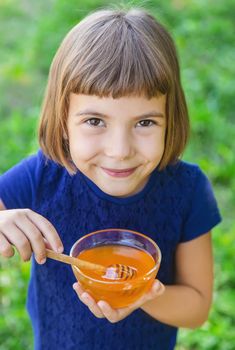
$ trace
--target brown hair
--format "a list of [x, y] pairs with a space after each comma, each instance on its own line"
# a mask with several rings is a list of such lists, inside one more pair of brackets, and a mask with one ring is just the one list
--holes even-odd
[[176, 50], [172, 39], [167, 30], [150, 15], [141, 9], [131, 9], [129, 10], [100, 10], [86, 17], [69, 32], [61, 44], [52, 62], [39, 125], [39, 143], [45, 155], [67, 168], [71, 174], [76, 171], [70, 158], [66, 127], [70, 92], [79, 93], [104, 97], [112, 96], [114, 98], [133, 95], [144, 95], [147, 99], [166, 93], [166, 108], [167, 126], [165, 144], [165, 150], [159, 166], [161, 170], [167, 165], [176, 161], [183, 152], [188, 138], [189, 124], [187, 108], [180, 80], [180, 73]]

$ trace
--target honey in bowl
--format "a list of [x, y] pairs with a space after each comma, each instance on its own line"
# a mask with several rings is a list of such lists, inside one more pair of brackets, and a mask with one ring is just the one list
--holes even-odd
[[118, 264], [129, 266], [137, 270], [134, 277], [126, 280], [116, 279], [109, 280], [97, 271], [93, 270], [83, 269], [72, 266], [75, 275], [77, 279], [81, 284], [84, 290], [90, 294], [96, 301], [103, 300], [107, 301], [114, 308], [126, 307], [134, 302], [150, 289], [159, 268], [161, 257], [160, 251], [156, 243], [146, 236], [137, 232], [133, 231], [117, 229], [111, 229], [109, 230], [97, 231], [82, 238], [75, 243], [71, 250], [70, 255], [97, 264], [107, 267]]

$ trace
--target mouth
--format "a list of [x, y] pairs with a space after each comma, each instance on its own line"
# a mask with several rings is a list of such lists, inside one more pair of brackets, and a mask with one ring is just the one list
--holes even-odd
[[115, 169], [105, 168], [101, 167], [101, 168], [104, 172], [110, 176], [118, 178], [127, 177], [133, 174], [137, 168], [138, 167], [133, 168], [123, 169]]

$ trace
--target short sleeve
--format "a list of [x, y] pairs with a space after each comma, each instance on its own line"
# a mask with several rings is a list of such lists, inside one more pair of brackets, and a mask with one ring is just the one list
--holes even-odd
[[29, 156], [0, 176], [0, 198], [7, 209], [27, 208], [31, 208], [37, 185], [38, 181], [38, 177], [42, 166], [42, 154], [40, 151], [35, 155]]
[[195, 176], [193, 189], [187, 210], [187, 214], [184, 221], [182, 231], [181, 242], [185, 242], [193, 239], [209, 231], [221, 221], [221, 217], [215, 197], [213, 192], [212, 187], [210, 182], [204, 173], [197, 167], [197, 176]]

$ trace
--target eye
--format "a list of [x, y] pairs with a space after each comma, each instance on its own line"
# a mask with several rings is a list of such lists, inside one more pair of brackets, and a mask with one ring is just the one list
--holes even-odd
[[149, 127], [157, 124], [155, 121], [148, 119], [144, 120], [142, 120], [137, 123], [138, 128], [139, 126], [142, 127]]
[[97, 118], [91, 118], [87, 120], [86, 119], [85, 123], [93, 127], [103, 127], [105, 125], [103, 121], [101, 119]]

